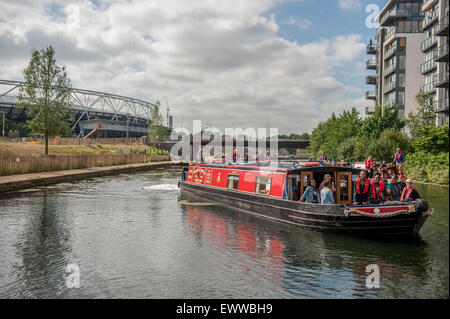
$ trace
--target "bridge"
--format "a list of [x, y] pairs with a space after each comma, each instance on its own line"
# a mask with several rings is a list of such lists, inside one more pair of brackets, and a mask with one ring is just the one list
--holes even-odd
[[[152, 112], [155, 105], [149, 102], [119, 95], [82, 89], [72, 88], [70, 92], [70, 96], [69, 103], [75, 115], [75, 121], [72, 125], [72, 130], [77, 134], [81, 131], [90, 131], [96, 128], [100, 123], [104, 127], [103, 132], [107, 134], [105, 137], [113, 137], [140, 136], [147, 135]], [[4, 80], [0, 79], [0, 112], [6, 113], [6, 118], [17, 121], [24, 121], [26, 118], [25, 108], [17, 108], [19, 89], [24, 86], [24, 82], [18, 81]]]
[[[310, 144], [310, 140], [300, 140], [278, 139], [278, 149], [286, 148], [301, 149], [306, 149]], [[171, 140], [167, 138], [163, 140], [160, 139], [158, 140], [150, 138], [146, 141], [148, 145], [153, 145], [166, 150], [170, 152], [171, 148], [179, 141]], [[270, 140], [262, 141], [261, 140], [255, 141], [250, 141], [244, 138], [243, 145], [246, 149], [249, 145], [259, 147], [263, 146], [269, 151], [271, 144]], [[204, 146], [210, 143], [213, 143], [210, 145], [222, 146], [222, 150], [225, 150], [225, 137], [222, 137], [222, 140], [214, 141], [211, 139], [201, 139], [200, 144]], [[190, 156], [190, 160], [195, 160], [194, 139], [192, 133], [189, 138]], [[233, 139], [233, 148], [237, 147], [238, 143], [242, 143], [242, 141], [238, 141], [235, 139]]]

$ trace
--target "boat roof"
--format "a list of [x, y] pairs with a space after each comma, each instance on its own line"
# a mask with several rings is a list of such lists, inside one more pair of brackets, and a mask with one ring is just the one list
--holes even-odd
[[346, 172], [359, 173], [362, 169], [351, 167], [338, 166], [334, 165], [330, 165], [320, 161], [310, 161], [306, 162], [296, 161], [279, 161], [276, 166], [272, 166], [267, 162], [261, 162], [241, 163], [243, 164], [235, 163], [191, 163], [191, 165], [211, 167], [217, 168], [230, 169], [250, 169], [248, 170], [260, 169], [280, 172], [281, 171], [288, 172], [286, 171], [293, 172], [307, 171], [328, 173], [331, 172]]

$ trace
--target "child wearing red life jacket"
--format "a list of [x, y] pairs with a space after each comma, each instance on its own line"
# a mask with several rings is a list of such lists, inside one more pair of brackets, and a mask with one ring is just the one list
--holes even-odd
[[381, 176], [377, 173], [374, 178], [371, 181], [371, 201], [374, 203], [380, 203], [385, 201], [385, 194], [384, 196], [385, 187], [384, 183], [381, 179]]
[[355, 199], [354, 204], [357, 205], [366, 205], [369, 203], [370, 199], [370, 180], [366, 177], [366, 173], [365, 171], [361, 171], [359, 176], [360, 177], [356, 179], [355, 188]]

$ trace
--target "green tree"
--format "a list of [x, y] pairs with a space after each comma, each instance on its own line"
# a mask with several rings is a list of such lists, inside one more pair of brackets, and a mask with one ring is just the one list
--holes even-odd
[[408, 115], [408, 119], [406, 121], [406, 126], [408, 127], [410, 135], [413, 137], [417, 137], [418, 135], [419, 129], [425, 126], [435, 126], [435, 116], [433, 104], [433, 98], [431, 93], [424, 93], [422, 89], [415, 97], [418, 106], [417, 111], [414, 115], [411, 111]]
[[359, 112], [354, 108], [350, 111], [345, 111], [338, 116], [333, 113], [329, 119], [324, 122], [321, 122], [313, 131], [310, 137], [310, 150], [315, 157], [319, 156], [319, 154], [324, 153], [330, 158], [338, 158], [337, 145], [348, 138], [357, 136], [361, 125], [361, 120], [359, 116]]
[[60, 67], [56, 65], [55, 52], [52, 46], [50, 46], [44, 50], [33, 50], [29, 64], [23, 71], [25, 83], [19, 92], [18, 98], [19, 102], [18, 106], [26, 108], [27, 114], [31, 119], [27, 121], [28, 127], [35, 133], [43, 134], [45, 139], [45, 154], [48, 155], [48, 140], [50, 136], [67, 134], [70, 129], [69, 124], [72, 119], [70, 111], [69, 102], [71, 83], [66, 71], [65, 67]]
[[412, 146], [416, 152], [423, 152], [430, 153], [436, 155], [442, 152], [449, 152], [449, 124], [437, 127], [435, 126], [425, 126], [418, 129], [417, 136], [413, 140]]
[[367, 156], [371, 155], [376, 160], [380, 161], [384, 160], [387, 162], [393, 162], [393, 156], [398, 146], [401, 149], [403, 153], [409, 153], [409, 148], [410, 142], [408, 136], [402, 133], [395, 129], [391, 129], [387, 129], [382, 132], [379, 137], [375, 137], [371, 139], [367, 145]]
[[385, 109], [383, 110], [381, 105], [377, 105], [374, 112], [371, 116], [366, 117], [362, 123], [359, 132], [359, 136], [364, 136], [370, 138], [378, 138], [384, 130], [388, 129], [392, 129], [395, 131], [400, 132], [403, 128], [406, 123], [398, 118], [398, 105], [393, 110]]
[[168, 135], [168, 131], [167, 130], [164, 126], [163, 119], [163, 117], [160, 112], [160, 103], [161, 102], [157, 101], [156, 102], [151, 113], [151, 117], [148, 134], [150, 138], [156, 139], [160, 139], [160, 138]]

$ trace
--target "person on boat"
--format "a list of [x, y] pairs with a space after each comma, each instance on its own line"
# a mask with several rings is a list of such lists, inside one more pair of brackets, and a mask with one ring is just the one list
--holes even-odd
[[404, 202], [415, 201], [416, 199], [420, 199], [420, 196], [413, 186], [413, 182], [411, 179], [407, 179], [406, 183], [406, 187], [403, 190], [401, 196], [400, 201]]
[[369, 203], [370, 199], [370, 181], [367, 177], [365, 171], [361, 171], [358, 178], [356, 179], [355, 188], [355, 198], [354, 203], [357, 205], [366, 205]]
[[371, 180], [371, 201], [374, 203], [380, 203], [385, 201], [385, 194], [384, 196], [385, 187], [384, 183], [381, 179], [381, 177], [378, 173], [374, 175], [376, 176]]
[[387, 185], [386, 186], [386, 199], [390, 201], [399, 201], [402, 191], [402, 187], [400, 183], [399, 183], [396, 175], [394, 173], [391, 178], [391, 182]]
[[204, 161], [203, 149], [201, 148], [200, 148], [197, 153], [197, 163], [203, 163]]
[[239, 154], [237, 150], [238, 149], [234, 149], [232, 156], [233, 162], [234, 163], [238, 162], [239, 158]]
[[397, 148], [396, 153], [394, 155], [394, 162], [396, 166], [398, 169], [402, 168], [405, 161], [405, 157], [402, 153], [400, 149], [401, 148]]
[[324, 180], [322, 182], [319, 187], [319, 193], [321, 193], [321, 191], [326, 183], [328, 182], [330, 186], [329, 186], [332, 191], [332, 192], [336, 192], [336, 189], [333, 187], [332, 182], [332, 178], [330, 174], [325, 174], [324, 176]]
[[365, 166], [368, 173], [368, 174], [369, 179], [372, 175], [373, 160], [371, 156], [369, 156], [365, 163]]
[[312, 178], [308, 180], [308, 186], [300, 199], [300, 202], [313, 203], [319, 203], [319, 193], [317, 189], [317, 185], [316, 181]]
[[335, 204], [333, 193], [331, 186], [331, 181], [326, 181], [328, 182], [325, 182], [322, 189], [320, 193], [321, 202], [319, 203], [324, 204]]

